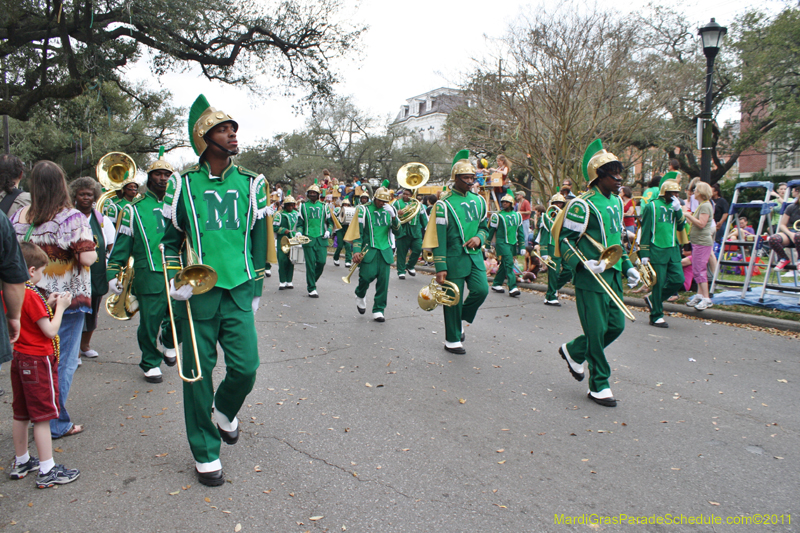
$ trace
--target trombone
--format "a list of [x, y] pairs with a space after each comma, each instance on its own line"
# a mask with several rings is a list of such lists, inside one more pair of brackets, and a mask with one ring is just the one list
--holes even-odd
[[533, 253], [536, 257], [550, 269], [556, 269], [556, 264], [552, 259], [550, 256], [541, 256], [538, 252], [534, 250]]
[[199, 263], [197, 256], [187, 237], [186, 244], [187, 266], [184, 268], [182, 259], [178, 255], [179, 267], [169, 267], [164, 244], [158, 244], [162, 255], [162, 266], [167, 294], [168, 304], [173, 340], [176, 351], [179, 378], [185, 382], [192, 383], [202, 379], [202, 373], [190, 302], [186, 300], [186, 307], [193, 348], [196, 371], [192, 369], [192, 378], [188, 377], [183, 373], [182, 358], [178, 348], [179, 344], [172, 305], [169, 294], [170, 286], [168, 270], [179, 270], [174, 279], [175, 288], [179, 288], [187, 284], [191, 285], [193, 289], [193, 294], [202, 294], [209, 291], [215, 286], [217, 279], [217, 274], [213, 268]]
[[[627, 308], [622, 300], [613, 290], [602, 276], [591, 270], [588, 266], [586, 258], [568, 239], [564, 241], [580, 261], [586, 270], [591, 274], [614, 303], [625, 316], [627, 318], [633, 322], [635, 318], [631, 311]], [[601, 253], [599, 262], [605, 263], [607, 270], [617, 263], [622, 256], [624, 252], [620, 245], [613, 245], [605, 248], [585, 232], [581, 237], [585, 236]]]

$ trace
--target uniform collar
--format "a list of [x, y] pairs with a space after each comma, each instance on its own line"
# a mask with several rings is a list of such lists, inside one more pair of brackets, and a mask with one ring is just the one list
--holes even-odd
[[232, 158], [229, 158], [229, 164], [223, 171], [221, 176], [215, 176], [211, 173], [210, 164], [204, 159], [200, 159], [200, 168], [208, 175], [209, 179], [216, 180], [221, 180], [223, 181], [234, 172], [236, 167], [233, 163]]

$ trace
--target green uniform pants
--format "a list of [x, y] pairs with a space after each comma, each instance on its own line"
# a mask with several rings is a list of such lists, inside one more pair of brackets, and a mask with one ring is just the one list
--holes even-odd
[[515, 289], [517, 286], [516, 276], [514, 272], [514, 253], [516, 250], [516, 245], [497, 243], [496, 248], [500, 261], [493, 283], [493, 287], [502, 287], [503, 283], [507, 280], [509, 290]]
[[557, 300], [557, 291], [563, 287], [568, 282], [572, 279], [572, 271], [563, 264], [560, 257], [555, 257], [554, 245], [547, 245], [547, 249], [546, 253], [555, 264], [557, 268], [553, 269], [548, 268], [548, 286], [545, 299], [549, 301]]
[[279, 281], [281, 283], [292, 282], [294, 271], [294, 265], [290, 259], [290, 256], [282, 251], [280, 247], [278, 247], [277, 252], [278, 263]]
[[160, 367], [163, 357], [162, 352], [158, 349], [157, 340], [160, 333], [162, 345], [166, 348], [174, 348], [174, 345], [167, 306], [169, 301], [165, 289], [159, 294], [142, 294], [138, 295], [140, 321], [137, 333], [138, 344], [142, 353], [142, 358], [139, 366], [145, 373], [153, 368]]
[[[195, 460], [200, 463], [209, 463], [219, 458], [221, 440], [211, 415], [213, 406], [231, 421], [235, 418], [245, 399], [254, 386], [259, 361], [256, 332], [252, 310], [242, 311], [231, 298], [230, 291], [224, 290], [216, 313], [210, 320], [194, 320], [198, 350], [203, 378], [193, 383], [183, 382], [185, 424], [190, 447]], [[181, 319], [180, 330], [182, 334], [182, 361], [184, 374], [190, 377], [195, 366], [190, 329], [186, 319]], [[225, 360], [226, 374], [214, 393], [212, 373], [217, 362], [217, 342], [222, 348]], [[181, 302], [174, 302], [176, 306], [185, 305]]]
[[682, 290], [685, 279], [682, 267], [680, 263], [672, 260], [665, 264], [656, 264], [651, 261], [650, 264], [655, 270], [657, 279], [651, 293], [650, 299], [652, 306], [650, 314], [650, 322], [663, 318], [663, 302], [678, 291]]
[[316, 290], [316, 283], [321, 276], [324, 268], [327, 256], [327, 246], [328, 240], [318, 236], [318, 238], [312, 238], [310, 243], [303, 245], [304, 254], [304, 258], [306, 266], [306, 274], [307, 288], [308, 292]]
[[396, 266], [398, 275], [404, 273], [408, 270], [414, 270], [422, 250], [422, 239], [407, 235], [402, 237], [396, 238]]
[[344, 237], [349, 225], [344, 225], [341, 230], [336, 231], [336, 237], [337, 245], [333, 255], [333, 260], [337, 262], [340, 258], [342, 247], [345, 251], [345, 259], [346, 263], [352, 263], [352, 243], [344, 241]]
[[[451, 343], [460, 342], [462, 325], [462, 319], [472, 324], [480, 306], [487, 297], [489, 289], [485, 270], [478, 269], [474, 264], [467, 278], [446, 278], [456, 284], [461, 296], [458, 304], [453, 306], [442, 306], [444, 315], [446, 341]], [[469, 291], [469, 295], [465, 299], [464, 292], [465, 283]]]
[[[620, 336], [624, 328], [624, 315], [605, 292], [600, 293], [586, 290], [576, 287], [576, 302], [583, 334], [567, 343], [567, 349], [570, 356], [574, 361], [580, 364], [587, 360], [590, 374], [589, 385], [590, 392], [598, 392], [609, 387], [608, 380], [610, 373], [610, 368], [605, 355], [604, 349]], [[620, 277], [618, 272], [612, 285], [615, 293], [622, 299], [622, 291]]]
[[371, 283], [377, 279], [375, 296], [373, 302], [372, 312], [383, 312], [387, 306], [388, 291], [390, 272], [390, 264], [386, 262], [381, 254], [377, 253], [374, 259], [368, 264], [362, 262], [359, 268], [359, 282], [355, 290], [356, 297], [364, 298]]

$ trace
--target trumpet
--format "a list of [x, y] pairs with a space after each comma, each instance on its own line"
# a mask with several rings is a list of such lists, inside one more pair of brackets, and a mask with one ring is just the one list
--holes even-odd
[[[355, 271], [360, 265], [360, 261], [359, 263], [353, 262], [346, 276], [342, 277], [342, 279], [345, 283], [350, 284], [351, 282], [351, 278]], [[362, 256], [362, 260], [363, 262], [363, 257], [369, 249], [369, 247], [365, 247], [361, 252]]]
[[283, 253], [288, 255], [292, 246], [299, 246], [310, 243], [310, 238], [306, 236], [302, 235], [297, 235], [291, 238], [284, 236], [281, 239], [281, 249]]
[[536, 257], [550, 269], [556, 269], [556, 263], [549, 257], [551, 256], [542, 256], [537, 252], [534, 249], [533, 253]]
[[202, 294], [209, 291], [215, 286], [217, 279], [217, 273], [213, 268], [199, 263], [197, 255], [192, 249], [188, 238], [186, 244], [187, 261], [188, 265], [184, 268], [182, 259], [178, 257], [180, 267], [169, 267], [164, 244], [158, 244], [162, 255], [162, 265], [168, 301], [168, 307], [174, 345], [176, 350], [179, 378], [185, 382], [192, 383], [202, 379], [202, 372], [190, 303], [186, 300], [186, 305], [189, 327], [191, 335], [196, 371], [192, 369], [192, 378], [188, 377], [183, 373], [182, 358], [178, 347], [179, 345], [171, 300], [169, 295], [170, 285], [168, 270], [179, 270], [175, 277], [174, 283], [176, 288], [189, 284], [193, 289], [193, 294]]
[[456, 284], [445, 279], [442, 284], [437, 283], [435, 277], [429, 284], [425, 286], [419, 291], [418, 298], [418, 303], [421, 309], [427, 311], [431, 311], [439, 305], [450, 306], [457, 305], [460, 300], [460, 292]]
[[107, 298], [105, 306], [108, 313], [112, 318], [123, 321], [130, 320], [139, 310], [138, 299], [131, 293], [132, 285], [132, 280], [134, 276], [134, 270], [133, 266], [134, 260], [130, 256], [127, 266], [123, 267], [117, 276], [119, 283], [124, 287], [120, 295], [112, 294]]

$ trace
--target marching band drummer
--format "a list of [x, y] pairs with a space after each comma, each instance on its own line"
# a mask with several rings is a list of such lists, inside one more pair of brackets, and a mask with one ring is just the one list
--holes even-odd
[[333, 262], [335, 266], [339, 266], [342, 247], [345, 251], [345, 267], [349, 268], [352, 263], [352, 256], [353, 252], [352, 243], [346, 241], [345, 236], [350, 224], [355, 216], [356, 208], [352, 206], [348, 199], [344, 198], [340, 206], [336, 208], [335, 213], [341, 222], [342, 228], [336, 231], [336, 241], [337, 245], [333, 255]]
[[[216, 285], [207, 292], [194, 295], [190, 283], [175, 289], [174, 277], [171, 283], [170, 297], [179, 301], [174, 310], [185, 349], [181, 355], [184, 368], [189, 375], [195, 368], [193, 349], [193, 331], [187, 326], [193, 322], [202, 379], [183, 383], [185, 426], [199, 481], [206, 486], [221, 486], [225, 481], [219, 456], [222, 439], [231, 446], [237, 442], [240, 434], [237, 414], [254, 385], [259, 361], [257, 337], [254, 318], [263, 286], [263, 270], [267, 257], [267, 219], [274, 213], [268, 203], [265, 178], [234, 164], [230, 157], [238, 153], [237, 124], [229, 115], [210, 106], [205, 97], [201, 94], [192, 105], [189, 115], [189, 139], [200, 161], [178, 176], [173, 174], [168, 184], [164, 209], [167, 225], [162, 241], [167, 257], [176, 258], [185, 245], [191, 245], [200, 263], [213, 268], [217, 275]], [[225, 375], [214, 392], [213, 371], [217, 362], [217, 343], [223, 350], [226, 368]], [[192, 317], [180, 302], [191, 299]], [[178, 266], [174, 260], [170, 260], [170, 267]], [[212, 407], [216, 423], [212, 421]]]
[[[558, 244], [555, 255], [560, 255], [574, 273], [576, 303], [583, 334], [560, 347], [559, 352], [568, 365], [569, 372], [579, 382], [585, 378], [583, 361], [588, 361], [590, 376], [588, 397], [599, 405], [614, 407], [617, 403], [609, 386], [610, 369], [604, 351], [624, 330], [624, 315], [592, 274], [600, 275], [621, 300], [622, 296], [621, 272], [625, 272], [630, 286], [640, 282], [640, 276], [623, 249], [622, 258], [606, 271], [605, 263], [598, 261], [600, 253], [588, 240], [581, 238], [586, 234], [604, 246], [621, 245], [621, 235], [623, 230], [623, 204], [616, 194], [621, 185], [623, 167], [615, 155], [602, 149], [601, 140], [595, 140], [587, 149], [583, 158], [582, 169], [590, 189], [578, 198], [572, 200], [556, 221], [553, 228], [554, 238]], [[567, 242], [578, 249], [587, 259], [585, 266], [569, 247]]]
[[[147, 169], [147, 183], [145, 192], [124, 208], [118, 234], [109, 259], [106, 276], [109, 291], [117, 295], [122, 294], [123, 288], [117, 276], [128, 264], [129, 258], [133, 257], [135, 265], [135, 274], [131, 283], [139, 305], [140, 319], [136, 337], [142, 354], [140, 365], [147, 383], [162, 383], [162, 372], [160, 367], [162, 360], [169, 366], [176, 365], [176, 353], [168, 316], [168, 303], [163, 274], [161, 254], [159, 247], [168, 221], [163, 217], [164, 198], [169, 178], [175, 169], [163, 158], [163, 146], [158, 157]], [[158, 347], [159, 333], [164, 350], [162, 354]]]
[[390, 205], [391, 195], [388, 189], [381, 187], [376, 190], [372, 204], [358, 206], [357, 219], [352, 222], [345, 238], [353, 243], [354, 256], [353, 261], [359, 265], [359, 282], [355, 290], [356, 302], [358, 312], [363, 315], [366, 310], [365, 297], [370, 284], [377, 279], [375, 296], [373, 302], [373, 319], [378, 322], [385, 322], [384, 311], [387, 304], [390, 269], [393, 259], [390, 237], [390, 232], [397, 232], [400, 227], [396, 209]]
[[[411, 277], [416, 275], [415, 268], [420, 256], [422, 250], [423, 228], [427, 226], [428, 220], [427, 212], [421, 207], [413, 219], [401, 226], [395, 240], [396, 244], [397, 264], [397, 272], [399, 279], [405, 279], [406, 270]], [[394, 204], [395, 209], [399, 211], [411, 203], [412, 193], [411, 189], [403, 189], [402, 196]]]
[[[468, 161], [469, 151], [463, 150], [456, 155], [453, 163], [448, 191], [442, 195], [435, 205], [426, 230], [423, 247], [433, 250], [436, 273], [436, 282], [440, 284], [447, 280], [456, 284], [461, 296], [457, 304], [443, 307], [446, 339], [445, 350], [457, 354], [466, 353], [462, 343], [465, 338], [462, 320], [472, 324], [480, 306], [487, 297], [489, 289], [481, 248], [488, 238], [487, 205], [483, 197], [470, 191], [475, 179], [476, 168]], [[464, 298], [464, 285], [469, 289], [469, 297]]]
[[[296, 201], [293, 196], [287, 195], [283, 202], [283, 209], [273, 216], [273, 226], [275, 235], [279, 242], [282, 237], [292, 238], [300, 233], [294, 229], [297, 223], [298, 215], [296, 208]], [[293, 289], [293, 283], [294, 265], [291, 260], [289, 255], [283, 252], [281, 247], [277, 246], [278, 267], [279, 279], [279, 290], [289, 289]]]

